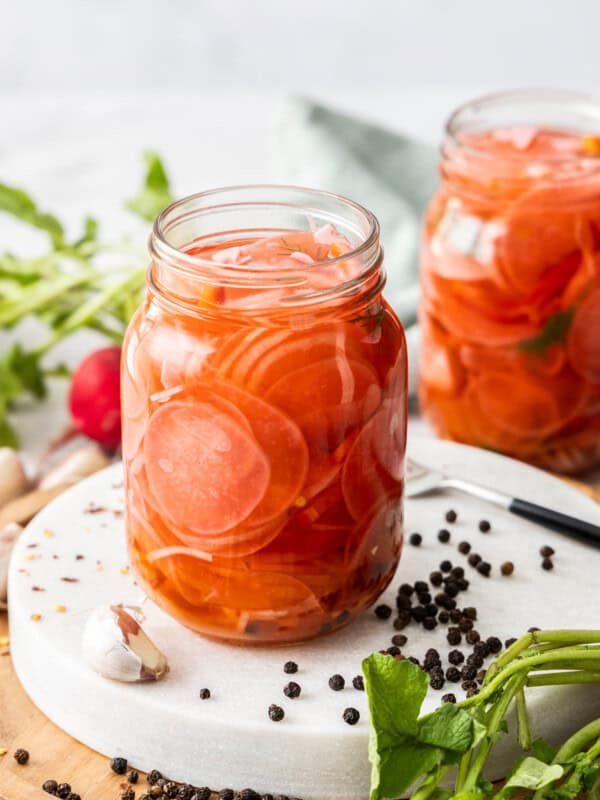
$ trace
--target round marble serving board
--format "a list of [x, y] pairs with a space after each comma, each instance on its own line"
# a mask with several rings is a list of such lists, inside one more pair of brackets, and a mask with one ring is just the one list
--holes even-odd
[[[34, 519], [15, 546], [9, 577], [11, 650], [15, 670], [31, 699], [47, 716], [72, 736], [107, 756], [124, 755], [139, 770], [159, 769], [173, 779], [219, 788], [250, 786], [258, 790], [317, 800], [365, 800], [369, 786], [367, 697], [352, 687], [351, 678], [359, 673], [362, 657], [390, 645], [392, 621], [381, 621], [370, 611], [340, 632], [312, 642], [285, 647], [243, 648], [208, 641], [178, 625], [147, 600], [145, 630], [169, 658], [171, 670], [166, 679], [156, 684], [120, 684], [103, 679], [81, 662], [80, 635], [89, 610], [102, 603], [140, 603], [144, 598], [128, 570], [124, 534], [122, 472], [118, 464], [90, 478], [59, 497]], [[600, 587], [600, 552], [467, 497], [447, 494], [406, 501], [406, 531], [423, 533], [422, 547], [405, 546], [398, 573], [383, 599], [393, 605], [398, 583], [426, 578], [444, 557], [464, 566], [471, 585], [461, 603], [479, 608], [477, 627], [482, 636], [516, 637], [530, 627], [600, 627], [597, 600]], [[600, 523], [600, 506], [570, 485], [523, 464], [483, 451], [433, 439], [411, 441], [409, 454], [421, 462]], [[564, 687], [549, 696], [544, 688], [530, 692], [535, 732], [557, 741], [600, 712], [600, 687]], [[413, 623], [405, 631], [409, 640], [403, 652], [421, 658], [428, 647], [437, 647], [446, 655], [445, 627], [429, 633]], [[466, 539], [494, 568], [490, 580], [479, 575], [456, 550], [457, 542]], [[299, 664], [300, 699], [288, 700], [281, 690], [290, 677], [283, 673], [282, 664], [291, 658]], [[490, 777], [499, 777], [515, 753], [508, 736], [498, 752]], [[538, 550], [543, 543], [556, 548], [554, 571], [541, 571]], [[267, 707], [273, 702], [285, 708], [286, 718], [277, 724], [268, 720]], [[345, 675], [346, 689], [334, 693], [327, 684], [333, 672]], [[360, 722], [352, 728], [341, 719], [347, 706], [360, 710]], [[508, 558], [516, 564], [511, 578], [500, 576], [498, 566]], [[443, 693], [431, 690], [422, 711], [434, 709]], [[453, 535], [449, 544], [438, 543], [436, 531], [447, 526]], [[448, 526], [443, 517], [449, 506], [458, 511], [458, 522]], [[479, 533], [477, 522], [484, 517], [493, 522], [490, 534]], [[211, 689], [211, 698], [202, 702], [197, 695], [203, 686]], [[443, 688], [462, 696], [455, 683]]]

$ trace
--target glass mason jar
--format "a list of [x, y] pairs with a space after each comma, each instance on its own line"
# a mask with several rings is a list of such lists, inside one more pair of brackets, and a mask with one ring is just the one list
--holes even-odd
[[600, 106], [585, 97], [566, 92], [522, 91], [486, 97], [463, 106], [450, 117], [441, 152], [441, 183], [427, 210], [421, 254], [422, 299], [420, 313], [422, 339], [420, 398], [423, 410], [440, 436], [495, 450], [553, 470], [572, 474], [600, 463]]
[[371, 213], [351, 201], [331, 194], [292, 187], [250, 186], [204, 192], [172, 204], [156, 221], [151, 238], [147, 297], [131, 322], [124, 346], [122, 383], [128, 543], [134, 571], [145, 590], [169, 614], [201, 634], [243, 643], [299, 641], [340, 627], [375, 600], [391, 580], [401, 554], [403, 470], [406, 435], [406, 347], [400, 322], [382, 297], [384, 278], [378, 223]]

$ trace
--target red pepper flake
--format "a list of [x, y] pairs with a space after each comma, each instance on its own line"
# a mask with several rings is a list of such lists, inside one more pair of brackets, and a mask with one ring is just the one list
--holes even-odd
[[84, 559], [84, 555], [80, 554], [78, 554], [75, 556], [75, 560], [79, 561]]
[[79, 582], [79, 579], [72, 577], [61, 577], [61, 581], [69, 583], [75, 583]]
[[110, 510], [106, 507], [98, 505], [90, 501], [90, 504], [84, 509], [84, 513], [88, 514], [105, 513]]
[[27, 548], [36, 548], [40, 545], [37, 543], [29, 543], [27, 546]]
[[31, 590], [35, 592], [44, 592], [45, 590], [45, 589], [39, 586], [36, 585], [31, 587]]

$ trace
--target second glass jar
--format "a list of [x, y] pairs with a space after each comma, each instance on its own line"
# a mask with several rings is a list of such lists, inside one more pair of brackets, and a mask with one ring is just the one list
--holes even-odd
[[392, 579], [401, 552], [403, 467], [406, 436], [406, 349], [401, 325], [382, 297], [384, 278], [377, 222], [370, 213], [350, 201], [325, 193], [285, 187], [243, 187], [200, 194], [170, 206], [156, 222], [152, 238], [148, 297], [130, 325], [123, 353], [123, 449], [126, 472], [128, 542], [134, 570], [149, 595], [176, 619], [203, 634], [241, 643], [286, 642], [305, 639], [339, 628], [374, 601]]

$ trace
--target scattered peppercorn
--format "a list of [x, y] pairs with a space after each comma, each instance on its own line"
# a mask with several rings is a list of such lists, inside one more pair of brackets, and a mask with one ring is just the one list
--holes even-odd
[[431, 584], [436, 587], [440, 586], [442, 583], [443, 577], [441, 572], [437, 571], [430, 572], [429, 580]]
[[450, 621], [454, 624], [456, 624], [460, 622], [462, 618], [462, 613], [460, 610], [455, 608], [456, 609], [452, 609], [449, 613], [449, 617]]
[[159, 780], [163, 777], [161, 773], [157, 770], [151, 770], [147, 775], [147, 779], [148, 783], [152, 786], [156, 785]]
[[207, 787], [201, 787], [196, 789], [190, 800], [210, 800], [211, 794], [212, 794], [211, 790]]
[[467, 541], [461, 541], [458, 545], [458, 550], [461, 554], [466, 555], [470, 552], [471, 548], [471, 544]]
[[489, 562], [481, 561], [477, 566], [477, 572], [485, 577], [489, 577], [491, 570], [491, 565]]
[[432, 597], [431, 599], [431, 594], [428, 592], [421, 592], [418, 596], [418, 600], [421, 605], [425, 606], [431, 603]]
[[536, 632], [542, 630], [538, 627], [536, 626], [532, 626], [528, 628], [528, 632]]
[[477, 669], [472, 666], [464, 666], [461, 671], [461, 676], [464, 681], [471, 681], [475, 679], [477, 673]]
[[450, 621], [449, 612], [445, 610], [441, 610], [438, 614], [438, 619], [439, 623], [444, 624], [446, 624]]
[[456, 703], [457, 701], [455, 694], [451, 693], [447, 693], [442, 696], [441, 701], [444, 703]]
[[446, 671], [445, 676], [448, 681], [453, 682], [459, 682], [461, 678], [461, 673], [459, 669], [455, 666], [450, 666]]
[[491, 651], [487, 641], [478, 640], [473, 647], [473, 653], [482, 658], [483, 659], [487, 658], [490, 655]]
[[479, 688], [473, 687], [470, 688], [466, 690], [466, 697], [469, 698], [475, 696], [479, 694]]
[[235, 800], [261, 800], [261, 796], [257, 792], [250, 788], [246, 788], [235, 794]]
[[406, 595], [410, 597], [414, 592], [414, 588], [411, 584], [403, 583], [399, 588], [398, 593]]
[[271, 704], [268, 709], [268, 715], [271, 720], [275, 722], [278, 722], [284, 719], [285, 714], [284, 710], [279, 706], [275, 704]]
[[460, 644], [462, 637], [461, 633], [459, 629], [454, 627], [448, 629], [446, 638], [449, 644], [453, 646]]
[[432, 671], [430, 674], [430, 686], [435, 690], [441, 690], [445, 684], [445, 680], [444, 675], [442, 671]]
[[395, 657], [401, 654], [400, 648], [396, 646], [390, 646], [385, 650], [385, 654]]
[[480, 563], [482, 559], [480, 555], [476, 553], [471, 553], [468, 557], [468, 561], [469, 565], [473, 567], [477, 567], [479, 563]]
[[58, 785], [56, 781], [52, 779], [47, 779], [42, 786], [42, 789], [46, 792], [52, 795], [56, 795]]
[[407, 660], [412, 663], [419, 667], [421, 666], [420, 663], [419, 659], [413, 656], [409, 656]]
[[121, 757], [113, 758], [110, 765], [113, 772], [117, 774], [122, 775], [127, 772], [128, 764], [126, 759]]
[[396, 646], [401, 647], [405, 646], [408, 640], [406, 635], [402, 634], [395, 634], [391, 640], [392, 644]]
[[438, 608], [436, 604], [431, 602], [429, 602], [425, 607], [426, 616], [430, 617], [434, 617], [437, 616], [438, 612]]
[[345, 681], [343, 677], [339, 674], [333, 674], [329, 679], [328, 683], [330, 688], [334, 691], [340, 691], [344, 689], [345, 685]]
[[199, 696], [201, 700], [205, 700], [210, 698], [211, 697], [211, 693], [209, 689], [207, 688], [202, 688], [199, 693]]
[[72, 792], [67, 796], [66, 800], [81, 800], [81, 796], [77, 793]]
[[411, 609], [412, 602], [409, 596], [405, 595], [407, 594], [398, 593], [396, 600], [396, 606], [399, 611], [403, 611]]
[[437, 536], [438, 540], [442, 543], [448, 543], [451, 537], [451, 536], [450, 532], [446, 529], [440, 529], [438, 532]]
[[477, 688], [477, 685], [475, 680], [466, 680], [461, 683], [461, 688], [466, 691], [470, 689]]
[[547, 558], [551, 557], [555, 554], [555, 550], [550, 546], [549, 545], [545, 545], [540, 548], [539, 552], [540, 554], [543, 558]]
[[439, 564], [439, 569], [444, 573], [448, 573], [451, 571], [452, 567], [452, 563], [448, 560], [444, 560]]
[[486, 674], [487, 671], [485, 669], [481, 669], [476, 675], [476, 679], [479, 684], [482, 684], [485, 678]]
[[422, 606], [416, 606], [411, 609], [411, 615], [413, 619], [417, 622], [422, 622], [427, 615], [426, 609]]
[[409, 625], [411, 620], [411, 616], [410, 612], [405, 612], [407, 613], [402, 613], [397, 616], [393, 623], [394, 630], [402, 630]]
[[284, 687], [283, 691], [285, 696], [291, 699], [294, 699], [300, 696], [301, 692], [301, 688], [299, 684], [293, 681], [291, 681]]
[[352, 684], [355, 689], [359, 691], [364, 691], [364, 680], [362, 675], [356, 675], [352, 680]]
[[462, 578], [457, 581], [458, 586], [461, 591], [465, 591], [469, 588], [470, 584], [470, 583], [467, 579], [463, 578]]
[[464, 662], [465, 657], [463, 653], [456, 649], [454, 649], [449, 652], [448, 657], [448, 661], [453, 665], [457, 666]]
[[380, 620], [385, 620], [389, 619], [392, 613], [392, 609], [389, 605], [385, 604], [381, 604], [375, 607], [374, 613]]
[[135, 793], [133, 789], [131, 788], [126, 788], [120, 795], [120, 800], [135, 800]]
[[473, 629], [466, 633], [465, 638], [468, 644], [472, 645], [480, 641], [480, 635], [478, 631]]
[[284, 663], [283, 669], [284, 673], [289, 674], [294, 674], [298, 672], [298, 666], [296, 662], [292, 661], [288, 661]]
[[457, 520], [457, 516], [458, 516], [456, 511], [452, 509], [450, 509], [445, 513], [445, 518], [448, 523], [453, 523]]
[[463, 616], [458, 622], [458, 626], [461, 633], [466, 633], [471, 630], [475, 626], [472, 620]]
[[26, 765], [29, 760], [29, 753], [26, 749], [19, 748], [14, 752], [13, 756], [16, 762], [20, 765]]
[[350, 725], [355, 725], [359, 721], [360, 717], [359, 711], [352, 707], [347, 707], [344, 711], [342, 716], [345, 722]]
[[434, 648], [429, 648], [426, 652], [424, 658], [424, 664], [425, 668], [441, 665], [441, 658], [439, 652]]
[[549, 571], [553, 569], [554, 565], [551, 559], [552, 558], [547, 557], [542, 560], [541, 565], [542, 569]]
[[422, 623], [424, 629], [431, 631], [437, 627], [437, 619], [432, 616], [426, 616]]
[[220, 791], [218, 795], [218, 800], [234, 800], [235, 796], [233, 790], [229, 788], [225, 788]]
[[509, 576], [513, 574], [514, 570], [514, 566], [513, 562], [508, 561], [503, 563], [500, 568], [502, 576]]
[[466, 666], [473, 667], [477, 670], [482, 667], [484, 662], [483, 657], [475, 653], [473, 653], [467, 657], [466, 662]]
[[417, 533], [412, 533], [409, 537], [409, 543], [413, 546], [417, 547], [421, 545], [422, 541], [422, 537], [421, 534]]
[[502, 642], [498, 637], [492, 636], [486, 639], [486, 642], [489, 648], [491, 653], [496, 654], [500, 652], [502, 648]]
[[505, 649], [507, 649], [513, 645], [517, 640], [516, 638], [510, 638], [506, 640], [505, 639], [504, 647], [505, 645]]
[[424, 593], [422, 592], [427, 592], [429, 590], [429, 586], [427, 582], [425, 581], [416, 581], [414, 585], [414, 589], [417, 594]]
[[491, 525], [489, 521], [485, 519], [481, 519], [479, 523], [479, 528], [480, 532], [485, 533], [489, 532], [491, 529]]
[[445, 591], [448, 597], [455, 598], [459, 594], [459, 590], [457, 584], [453, 582], [447, 582], [445, 587]]
[[56, 791], [56, 796], [63, 800], [67, 800], [66, 799], [71, 792], [71, 788], [70, 784], [66, 783], [58, 784]]

